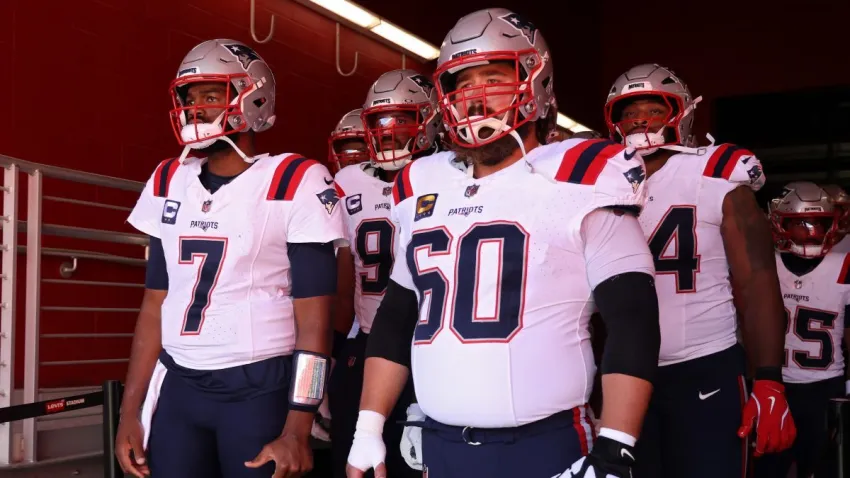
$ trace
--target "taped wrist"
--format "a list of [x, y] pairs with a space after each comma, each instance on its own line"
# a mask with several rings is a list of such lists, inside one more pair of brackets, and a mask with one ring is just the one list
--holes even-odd
[[369, 410], [361, 410], [358, 415], [358, 419], [356, 424], [355, 437], [359, 436], [376, 436], [381, 437], [386, 419], [383, 415], [377, 412]]
[[310, 351], [296, 350], [293, 354], [293, 365], [292, 376], [289, 393], [289, 409], [303, 411], [316, 413], [324, 398], [328, 379], [331, 361], [329, 356]]
[[600, 283], [594, 290], [595, 302], [604, 321], [608, 332], [607, 340], [602, 360], [601, 369], [603, 374], [624, 374], [652, 382], [657, 371], [660, 342], [660, 334], [658, 301], [653, 277], [643, 272], [628, 272], [611, 277]]

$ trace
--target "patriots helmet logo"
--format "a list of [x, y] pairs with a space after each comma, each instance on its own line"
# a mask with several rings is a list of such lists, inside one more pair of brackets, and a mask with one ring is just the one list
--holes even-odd
[[754, 184], [761, 178], [763, 174], [762, 168], [757, 164], [747, 171], [747, 173], [750, 179], [750, 184]]
[[531, 45], [534, 45], [536, 37], [537, 29], [535, 25], [515, 13], [511, 13], [500, 18], [522, 33], [528, 40]]
[[243, 68], [247, 70], [250, 64], [255, 61], [261, 61], [261, 59], [254, 50], [244, 45], [236, 44], [227, 44], [223, 45], [230, 53], [239, 60]]
[[426, 96], [430, 97], [432, 92], [434, 88], [434, 84], [424, 75], [414, 75], [409, 77], [410, 80], [417, 84]]
[[328, 188], [320, 193], [316, 194], [319, 200], [324, 206], [328, 214], [332, 214], [334, 208], [339, 200], [338, 194], [334, 188]]
[[634, 193], [636, 193], [641, 184], [645, 179], [646, 176], [644, 168], [641, 166], [637, 166], [627, 171], [623, 174], [626, 179], [631, 185]]

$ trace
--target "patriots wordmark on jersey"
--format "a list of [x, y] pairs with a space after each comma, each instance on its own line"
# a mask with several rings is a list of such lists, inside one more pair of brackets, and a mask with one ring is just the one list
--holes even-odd
[[673, 364], [712, 354], [729, 348], [737, 342], [737, 321], [729, 279], [729, 267], [720, 231], [723, 201], [727, 193], [742, 185], [758, 190], [765, 181], [759, 160], [750, 152], [734, 145], [725, 144], [705, 148], [702, 154], [679, 153], [670, 157], [666, 164], [647, 180], [647, 203], [639, 219], [654, 258], [662, 337], [659, 365]]
[[390, 217], [392, 200], [390, 184], [377, 177], [377, 170], [368, 163], [361, 163], [343, 168], [335, 177], [335, 187], [343, 205], [341, 209], [346, 235], [354, 261], [355, 271], [355, 284], [354, 309], [360, 327], [365, 333], [369, 333], [378, 307], [387, 288], [394, 259], [395, 238], [396, 232]]
[[237, 366], [292, 352], [295, 344], [295, 326], [290, 292], [292, 281], [286, 243], [327, 243], [344, 238], [337, 196], [326, 168], [318, 163], [292, 154], [262, 157], [243, 173], [212, 194], [200, 183], [201, 159], [180, 164], [176, 159], [162, 162], [149, 180], [128, 220], [137, 230], [161, 239], [167, 265], [168, 293], [162, 307], [162, 346], [179, 365], [193, 369], [215, 369]]
[[786, 383], [809, 383], [844, 376], [843, 340], [844, 336], [845, 312], [850, 304], [850, 254], [828, 253], [815, 269], [799, 277], [787, 269], [778, 252], [775, 260], [787, 316], [787, 326], [785, 338], [785, 360], [783, 370], [783, 378]]
[[[570, 140], [533, 149], [524, 159], [484, 178], [474, 179], [471, 169], [456, 162], [451, 151], [418, 159], [399, 173], [394, 184], [392, 215], [399, 239], [391, 279], [418, 294], [420, 317], [415, 331], [411, 367], [419, 404], [427, 416], [449, 425], [484, 427], [514, 427], [539, 420], [561, 411], [583, 406], [589, 399], [595, 368], [587, 323], [593, 310], [592, 292], [596, 285], [612, 275], [635, 270], [651, 272], [651, 258], [643, 241], [606, 250], [594, 243], [608, 240], [600, 234], [583, 234], [583, 220], [600, 207], [641, 208], [645, 200], [643, 159], [608, 140]], [[632, 260], [605, 256], [598, 263], [619, 263], [624, 270], [604, 271], [587, 266], [602, 254], [627, 254]]]

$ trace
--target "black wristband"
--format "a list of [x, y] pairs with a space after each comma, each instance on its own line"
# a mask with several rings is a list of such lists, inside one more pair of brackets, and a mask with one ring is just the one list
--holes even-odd
[[347, 340], [347, 335], [335, 330], [334, 329], [333, 334], [332, 356], [335, 360], [339, 360], [340, 355], [343, 351]]
[[777, 382], [782, 384], [782, 367], [758, 367], [755, 372], [755, 380], [769, 380]]

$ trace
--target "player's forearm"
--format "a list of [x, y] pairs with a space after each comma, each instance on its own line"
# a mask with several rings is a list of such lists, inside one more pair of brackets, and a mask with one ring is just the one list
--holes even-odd
[[355, 313], [354, 308], [354, 271], [353, 258], [347, 249], [340, 249], [337, 259], [338, 266], [337, 275], [337, 294], [335, 306], [333, 312], [333, 327], [336, 332], [347, 335], [353, 325], [354, 317]]
[[136, 418], [146, 395], [150, 380], [161, 350], [161, 305], [166, 292], [146, 289], [145, 296], [135, 327], [121, 409], [121, 414]]
[[639, 436], [643, 421], [653, 389], [652, 384], [648, 381], [627, 375], [619, 374], [607, 374], [602, 376], [602, 386], [603, 402], [601, 422], [602, 427], [611, 429], [626, 433], [636, 438]]
[[297, 331], [295, 349], [312, 352], [324, 355], [329, 355], [331, 350], [331, 333], [330, 316], [331, 304], [333, 300], [333, 296], [320, 296], [292, 300], [295, 315]]
[[409, 375], [409, 369], [405, 366], [380, 357], [370, 357], [365, 360], [364, 371], [364, 379], [360, 403], [360, 410], [368, 410], [376, 412], [386, 417], [390, 415], [407, 382]]
[[740, 187], [727, 194], [723, 204], [723, 216], [721, 231], [730, 271], [733, 293], [740, 317], [749, 362], [757, 369], [781, 367], [783, 362], [785, 327], [785, 313], [778, 279], [770, 229], [762, 211], [757, 205], [752, 191], [745, 187]]

